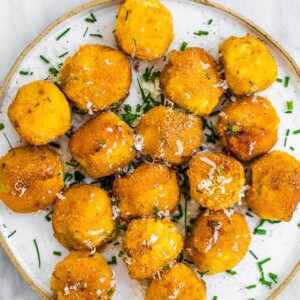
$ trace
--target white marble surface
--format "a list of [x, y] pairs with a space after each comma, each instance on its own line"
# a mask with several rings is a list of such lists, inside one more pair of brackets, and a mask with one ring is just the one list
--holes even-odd
[[[6, 75], [14, 62], [25, 47], [46, 27], [52, 22], [67, 11], [73, 8], [89, 1], [83, 0], [0, 0], [0, 85], [4, 80]], [[272, 36], [281, 43], [300, 65], [300, 41], [299, 37], [300, 29], [300, 0], [253, 0], [249, 1], [241, 0], [215, 0], [215, 1], [236, 11], [247, 17], [255, 22], [263, 28]], [[14, 268], [1, 248], [0, 249], [0, 279], [1, 283], [0, 296], [0, 300], [31, 300], [39, 298], [24, 281]], [[276, 299], [289, 300], [296, 300], [300, 298], [300, 274], [298, 274], [282, 294]]]

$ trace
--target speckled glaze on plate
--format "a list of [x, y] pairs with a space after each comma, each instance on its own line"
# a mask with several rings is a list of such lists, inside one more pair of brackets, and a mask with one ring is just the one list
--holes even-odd
[[[183, 41], [189, 42], [189, 46], [201, 46], [218, 59], [218, 44], [231, 35], [240, 36], [251, 33], [265, 41], [274, 55], [279, 67], [279, 78], [291, 77], [288, 89], [281, 83], [276, 82], [268, 89], [258, 94], [271, 100], [281, 119], [278, 142], [275, 148], [286, 151], [300, 160], [300, 135], [293, 135], [293, 131], [299, 129], [300, 104], [298, 100], [300, 93], [299, 69], [291, 58], [269, 37], [251, 23], [221, 7], [206, 1], [184, 1], [164, 0], [163, 2], [171, 11], [174, 23], [175, 39], [169, 50], [178, 49]], [[0, 132], [0, 156], [10, 149], [3, 133], [4, 132], [13, 146], [20, 146], [22, 142], [7, 118], [7, 108], [20, 86], [34, 80], [48, 78], [50, 66], [57, 66], [66, 59], [58, 57], [67, 51], [70, 56], [84, 43], [98, 43], [116, 47], [113, 33], [117, 11], [122, 1], [104, 1], [98, 0], [76, 9], [62, 17], [42, 33], [24, 52], [17, 61], [0, 90], [1, 100], [0, 122], [5, 124], [5, 130]], [[239, 265], [234, 270], [238, 273], [233, 276], [227, 273], [203, 277], [207, 284], [207, 300], [217, 295], [219, 299], [263, 299], [276, 296], [286, 285], [299, 268], [300, 246], [299, 230], [300, 214], [299, 206], [290, 223], [270, 224], [264, 225], [268, 235], [253, 235], [250, 249], [262, 260], [269, 257], [273, 260], [264, 265], [265, 273], [272, 272], [278, 274], [278, 285], [274, 284], [271, 290], [259, 283], [260, 274], [257, 266], [257, 262], [249, 252]], [[1, 243], [20, 273], [43, 299], [51, 298], [50, 277], [54, 266], [69, 253], [54, 239], [51, 223], [46, 221], [45, 216], [51, 209], [50, 208], [31, 214], [16, 214], [0, 203], [0, 217]], [[142, 299], [147, 282], [140, 283], [129, 279], [126, 267], [121, 258], [117, 258], [118, 264], [112, 267], [116, 273], [117, 289], [113, 299]], [[141, 97], [138, 90], [137, 79], [141, 74], [133, 70], [133, 80], [129, 98], [124, 102], [133, 105], [139, 102]], [[66, 136], [57, 141], [63, 146], [58, 150], [65, 162], [70, 159]], [[122, 246], [115, 246], [111, 243], [102, 254], [109, 261], [113, 255], [117, 255]], [[246, 217], [251, 230], [259, 224], [259, 217]], [[287, 100], [294, 100], [294, 113], [285, 115]], [[37, 241], [41, 256], [41, 268], [39, 268], [33, 239]], [[98, 21], [92, 24], [84, 21], [92, 11]], [[200, 37], [192, 34], [199, 29], [209, 31], [209, 35]], [[196, 214], [193, 211], [194, 203], [190, 201], [188, 219]], [[75, 128], [84, 121], [76, 115], [74, 119]], [[72, 29], [56, 42], [57, 37], [68, 28]], [[40, 59], [41, 54], [52, 62], [48, 65]], [[30, 76], [19, 75], [20, 70], [34, 73]], [[103, 38], [89, 36], [90, 33], [101, 33]], [[285, 146], [286, 132], [288, 128], [291, 132]], [[53, 251], [62, 251], [62, 257], [53, 255]], [[245, 287], [254, 284], [258, 286], [254, 289], [246, 289]], [[161, 68], [164, 62], [160, 61], [156, 64]], [[213, 23], [208, 26], [208, 19], [213, 19]], [[88, 26], [87, 34], [83, 37]], [[143, 62], [141, 69], [145, 67]]]

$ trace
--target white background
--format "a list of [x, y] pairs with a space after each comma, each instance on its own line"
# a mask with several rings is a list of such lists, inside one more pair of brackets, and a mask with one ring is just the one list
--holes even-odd
[[[89, 1], [85, 0], [0, 0], [0, 84], [2, 84], [13, 63], [26, 46], [46, 27], [55, 20], [69, 10]], [[252, 20], [263, 28], [273, 37], [278, 40], [300, 65], [300, 0], [216, 0], [215, 1], [236, 11]], [[31, 300], [39, 298], [24, 281], [14, 268], [1, 248], [0, 249], [0, 280], [1, 284], [0, 295], [0, 300]], [[277, 299], [290, 300], [295, 300], [300, 299], [300, 275], [299, 273], [287, 288]]]

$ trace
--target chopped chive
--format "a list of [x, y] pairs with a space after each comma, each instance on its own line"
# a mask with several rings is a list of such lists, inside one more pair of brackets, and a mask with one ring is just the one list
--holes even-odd
[[251, 214], [247, 212], [246, 215], [253, 218], [253, 214], [252, 216]]
[[281, 78], [277, 78], [276, 81], [282, 83], [283, 81]]
[[106, 144], [107, 143], [101, 140], [96, 140], [97, 143], [103, 145], [104, 145]]
[[171, 268], [170, 267], [169, 265], [165, 265], [164, 267], [163, 265], [163, 269], [162, 267], [163, 271], [165, 271], [167, 270]]
[[236, 271], [230, 270], [226, 270], [226, 274], [227, 273], [231, 275], [235, 275], [238, 273]]
[[183, 212], [182, 205], [180, 204], [178, 204], [177, 209], [178, 207], [179, 214], [174, 216], [172, 220], [173, 222], [178, 223], [178, 220], [183, 217], [184, 213]]
[[51, 62], [49, 60], [42, 55], [40, 55], [40, 59], [44, 61], [44, 62], [48, 64]]
[[121, 243], [117, 242], [113, 244], [115, 245], [113, 246], [119, 245]]
[[61, 58], [68, 54], [68, 52], [66, 52], [64, 53], [57, 57]]
[[290, 110], [286, 111], [285, 110], [285, 114], [291, 114], [293, 112]]
[[186, 48], [188, 44], [189, 43], [185, 41], [183, 42], [182, 43], [180, 49], [180, 51], [184, 51]]
[[256, 234], [262, 235], [266, 235], [267, 231], [264, 229], [255, 229], [253, 233]]
[[109, 290], [108, 293], [109, 296], [113, 295], [114, 291], [113, 290]]
[[38, 246], [36, 239], [33, 240], [36, 250], [38, 259], [38, 263], [40, 269], [41, 267], [41, 261], [40, 254]]
[[272, 284], [272, 282], [268, 281], [263, 278], [261, 278], [260, 281], [262, 284], [268, 286], [271, 290]]
[[202, 277], [207, 273], [210, 271], [208, 270], [207, 270], [203, 272], [197, 271], [198, 274]]
[[284, 143], [284, 147], [286, 147], [287, 143], [287, 138], [286, 136]]
[[114, 200], [116, 201], [111, 201], [112, 206], [113, 205], [117, 205], [119, 202], [120, 204], [120, 200]]
[[75, 168], [79, 166], [79, 163], [66, 162], [66, 166], [67, 165], [71, 166]]
[[260, 183], [259, 188], [259, 195], [262, 195], [262, 192], [263, 184]]
[[298, 223], [298, 227], [300, 227], [300, 223]]
[[214, 111], [208, 115], [211, 117], [212, 116], [218, 115], [220, 112], [220, 110], [215, 110], [217, 111]]
[[272, 258], [267, 258], [263, 260], [259, 262], [258, 261], [258, 265], [262, 265], [272, 260], [270, 259]]
[[53, 213], [53, 211], [49, 212], [45, 217], [45, 218], [49, 223], [51, 221], [51, 217], [50, 217]]
[[57, 76], [59, 72], [55, 67], [51, 67], [50, 69], [49, 67], [49, 71], [55, 78]]
[[13, 155], [15, 155], [15, 151], [10, 142], [8, 138], [4, 132], [3, 133], [3, 134], [10, 147], [11, 151], [12, 149]]
[[233, 135], [235, 132], [234, 125], [233, 125], [229, 123], [228, 124], [228, 131]]
[[288, 137], [290, 133], [290, 129], [287, 129], [286, 134], [287, 138]]
[[89, 18], [85, 18], [85, 21], [91, 23], [95, 23], [95, 21], [94, 20]]
[[200, 36], [204, 35], [208, 35], [210, 33], [207, 31], [199, 30], [196, 32], [194, 32], [194, 34]]
[[124, 250], [120, 250], [118, 256], [119, 257], [123, 256], [125, 253], [125, 251]]
[[80, 183], [84, 182], [85, 177], [80, 171], [76, 170], [74, 173], [74, 178], [76, 182]]
[[111, 104], [111, 107], [114, 108], [118, 107], [120, 103], [119, 102], [115, 102]]
[[246, 289], [250, 289], [258, 287], [254, 284], [255, 285], [250, 285], [246, 287]]
[[300, 129], [298, 130], [293, 131], [294, 136], [295, 135], [300, 134]]
[[116, 227], [117, 229], [125, 231], [127, 230], [127, 227], [125, 225], [117, 224]]
[[65, 173], [64, 177], [64, 181], [68, 182], [69, 181], [73, 178], [73, 175], [70, 173]]
[[9, 238], [15, 234], [16, 232], [16, 230], [15, 230], [9, 234], [8, 237]]
[[89, 36], [102, 38], [103, 36], [100, 34], [89, 34]]
[[155, 206], [153, 209], [155, 214], [155, 221], [158, 221], [156, 220], [160, 218], [159, 212], [159, 209]]
[[277, 283], [278, 275], [270, 272], [269, 275], [269, 276], [277, 285], [278, 281]]
[[205, 75], [208, 80], [210, 80], [210, 77], [208, 73], [205, 74]]
[[293, 101], [288, 101], [286, 102], [287, 108], [290, 112], [291, 111], [293, 110]]
[[290, 150], [293, 151], [295, 150], [295, 148], [291, 146], [290, 145]]
[[22, 75], [33, 75], [33, 72], [24, 71], [20, 71], [19, 74]]
[[254, 253], [254, 252], [250, 250], [251, 251], [249, 251], [252, 256], [257, 260], [258, 260], [258, 258]]
[[111, 237], [114, 235], [115, 231], [115, 229], [113, 229], [110, 234], [110, 238]]
[[94, 21], [97, 22], [97, 20], [93, 13], [91, 13], [91, 16]]
[[3, 130], [5, 127], [3, 123], [0, 123], [0, 130]]
[[53, 251], [53, 255], [60, 256], [61, 256], [61, 252], [59, 251]]
[[87, 27], [84, 33], [83, 37], [85, 37], [89, 28], [90, 27]]
[[112, 256], [112, 257], [111, 261], [106, 262], [110, 265], [114, 265], [113, 264], [117, 265], [117, 260], [116, 256]]
[[213, 300], [217, 300], [219, 298], [217, 296], [213, 296]]
[[211, 25], [213, 21], [213, 19], [209, 19], [208, 21], [208, 25]]
[[290, 77], [286, 76], [285, 79], [284, 83], [284, 87], [287, 88], [289, 85]]
[[61, 38], [69, 32], [71, 28], [70, 27], [68, 28], [59, 35], [56, 39], [56, 41], [60, 40]]
[[54, 142], [50, 142], [52, 143], [49, 143], [49, 145], [55, 148], [59, 149], [61, 146], [60, 144]]
[[249, 84], [252, 86], [254, 86], [254, 84], [250, 79]]
[[129, 11], [127, 10], [126, 12], [125, 21], [129, 20], [128, 19]]

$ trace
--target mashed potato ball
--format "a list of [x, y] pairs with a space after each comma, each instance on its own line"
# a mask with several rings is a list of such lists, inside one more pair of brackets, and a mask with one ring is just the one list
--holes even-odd
[[251, 239], [249, 230], [245, 218], [241, 215], [231, 210], [230, 213], [222, 211], [211, 211], [207, 210], [207, 211], [199, 215], [193, 224], [189, 238], [186, 253], [193, 259], [196, 266], [200, 271], [210, 275], [213, 274], [234, 268], [244, 257], [248, 250]]
[[142, 164], [131, 174], [125, 177], [116, 180], [113, 185], [113, 193], [120, 202], [118, 204], [122, 218], [127, 219], [146, 216], [153, 216], [155, 212], [154, 207], [161, 211], [169, 212], [174, 210], [179, 201], [179, 197], [180, 193], [177, 181], [176, 172], [169, 169], [166, 165], [158, 164]]
[[219, 101], [219, 100], [223, 93], [223, 89], [221, 86], [221, 79], [217, 68], [217, 64], [212, 56], [203, 49], [199, 48], [188, 48], [183, 51], [178, 51], [174, 50], [169, 53], [169, 61], [164, 68], [162, 72], [161, 81], [162, 89], [164, 96], [168, 99], [173, 101], [182, 107], [197, 115], [206, 116], [210, 114]]
[[85, 300], [90, 300], [95, 299], [100, 300], [105, 299], [107, 300], [112, 298], [115, 291], [116, 285], [114, 278], [113, 272], [108, 265], [104, 258], [96, 252], [92, 257], [89, 252], [71, 252], [65, 259], [56, 265], [51, 278], [51, 286], [55, 299], [62, 300], [72, 300], [76, 299]]
[[158, 219], [153, 218], [149, 219], [143, 219], [133, 220], [129, 225], [124, 237], [124, 242], [123, 246], [125, 251], [125, 255], [124, 259], [127, 265], [129, 272], [129, 276], [133, 279], [141, 280], [142, 279], [151, 278], [153, 273], [160, 271], [177, 257], [182, 250], [183, 246], [183, 239], [174, 223], [167, 219]]
[[131, 65], [129, 60], [122, 52], [106, 46], [100, 45], [82, 45], [73, 57], [67, 58], [61, 72], [61, 86], [64, 92], [67, 96], [74, 104], [78, 108], [82, 110], [100, 110], [117, 102], [122, 103], [128, 95], [131, 83]]
[[251, 160], [257, 156], [268, 152], [276, 144], [278, 137], [278, 130], [280, 120], [275, 109], [270, 102], [270, 101], [265, 98], [254, 96], [239, 98], [236, 102], [232, 102], [227, 105], [220, 114], [219, 120], [216, 126], [216, 130], [220, 136], [222, 144], [227, 150], [231, 152], [239, 159], [245, 161]]
[[113, 220], [113, 216], [110, 198], [106, 192], [98, 187], [86, 184], [76, 184], [73, 185], [61, 194], [53, 206], [53, 223], [54, 235], [62, 245], [70, 250], [87, 251], [99, 250], [100, 248], [113, 239], [115, 230], [115, 221]]
[[187, 173], [189, 178], [190, 188], [190, 196], [202, 206], [214, 210], [222, 210], [231, 207], [240, 200], [240, 193], [243, 188], [245, 183], [244, 168], [238, 161], [231, 157], [221, 153], [200, 153], [191, 160], [189, 169]]
[[246, 198], [249, 205], [256, 214], [262, 218], [265, 219], [288, 221], [292, 218], [293, 213], [296, 209], [299, 201], [300, 189], [300, 162], [293, 157], [286, 153], [281, 151], [274, 151], [267, 154], [261, 158], [253, 162], [251, 166], [252, 176], [252, 182], [250, 190], [247, 191]]
[[222, 43], [219, 48], [220, 56], [220, 60], [224, 68], [225, 76], [228, 86], [232, 92], [238, 95], [245, 95], [264, 90], [267, 88], [276, 80], [278, 72], [277, 66], [274, 58], [264, 43], [254, 36], [248, 34], [242, 38], [232, 37], [229, 38]]
[[64, 177], [63, 165], [58, 154], [45, 146], [36, 147], [28, 145], [12, 149], [0, 159], [0, 199], [11, 209], [16, 212], [23, 213], [35, 212], [45, 207], [53, 202], [56, 198], [58, 193], [63, 189], [64, 185], [63, 177]]
[[142, 118], [138, 124], [136, 132], [142, 137], [143, 145], [142, 151], [145, 155], [149, 155], [155, 159], [161, 159], [165, 160], [171, 164], [178, 165], [184, 162], [200, 147], [202, 140], [202, 126], [201, 119], [196, 116], [174, 109], [170, 107], [158, 106], [147, 112]]
[[105, 177], [117, 173], [124, 167], [133, 160], [136, 152], [134, 148], [134, 134], [132, 129], [116, 115], [109, 112], [101, 113], [101, 114], [87, 122], [72, 135], [69, 145], [71, 154], [80, 164], [84, 168], [88, 175], [94, 178]]
[[155, 279], [152, 281], [146, 293], [145, 300], [164, 300], [168, 299], [187, 300], [206, 300], [206, 284], [202, 279], [198, 278], [194, 271], [182, 263], [178, 263], [171, 268], [166, 271], [167, 272], [162, 273], [161, 278]]
[[119, 10], [116, 23], [115, 36], [117, 42], [121, 49], [133, 57], [143, 60], [154, 60], [162, 57], [168, 49], [174, 38], [172, 16], [168, 9], [157, 0], [126, 0]]
[[69, 130], [71, 126], [71, 114], [69, 105], [65, 96], [54, 83], [41, 80], [32, 82], [21, 87], [18, 92], [17, 95], [8, 109], [8, 116], [13, 125], [22, 138], [29, 143], [36, 145], [44, 145], [55, 140]]

